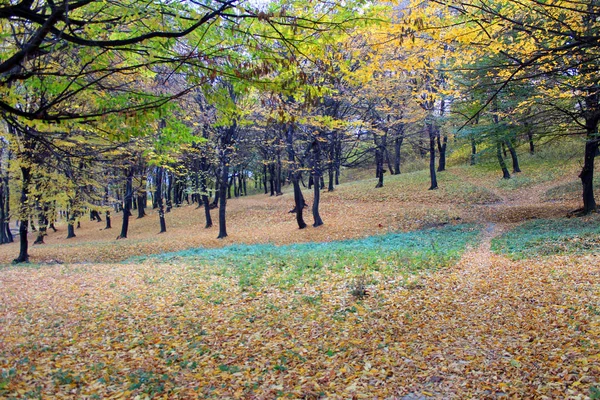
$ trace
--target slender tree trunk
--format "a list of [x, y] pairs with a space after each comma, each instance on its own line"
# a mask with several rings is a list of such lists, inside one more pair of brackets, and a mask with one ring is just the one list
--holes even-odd
[[268, 185], [267, 170], [267, 166], [265, 162], [263, 165], [263, 179], [262, 179], [264, 187], [264, 194], [267, 194], [268, 192], [268, 188], [267, 183]]
[[68, 221], [67, 232], [68, 232], [67, 239], [76, 237], [74, 229], [76, 216], [75, 217], [75, 212], [73, 209], [74, 202], [75, 201], [71, 200], [69, 202], [69, 206], [67, 216]]
[[282, 174], [281, 155], [279, 149], [277, 152], [277, 156], [276, 161], [277, 161], [276, 166], [276, 196], [279, 196], [283, 194], [282, 191], [282, 183], [281, 172]]
[[439, 163], [437, 171], [440, 172], [445, 171], [446, 165], [446, 155], [447, 143], [448, 139], [446, 135], [444, 135], [442, 140], [440, 142], [440, 136], [438, 133], [437, 137], [437, 141], [439, 156]]
[[7, 170], [4, 176], [0, 178], [4, 180], [5, 194], [5, 198], [6, 200], [5, 205], [4, 220], [0, 221], [1, 224], [0, 229], [4, 229], [7, 239], [7, 243], [12, 243], [14, 240], [12, 233], [10, 229], [10, 200], [9, 202], [10, 197], [9, 176], [9, 167], [8, 162], [10, 161], [11, 155], [10, 150], [8, 154]]
[[202, 196], [202, 201], [204, 206], [206, 223], [204, 228], [209, 228], [213, 225], [211, 216], [210, 211], [210, 205], [208, 195], [206, 194], [207, 188], [206, 182], [206, 178], [203, 174], [200, 180], [200, 182], [202, 193], [201, 198]]
[[512, 160], [513, 169], [513, 173], [517, 173], [521, 172], [519, 165], [517, 154], [512, 143], [510, 139], [505, 139], [506, 146], [508, 147]]
[[219, 202], [220, 200], [219, 209], [219, 233], [217, 238], [220, 239], [227, 237], [226, 220], [226, 213], [227, 191], [228, 186], [227, 184], [229, 171], [229, 167], [227, 162], [223, 159], [221, 167], [221, 182], [219, 186]]
[[270, 196], [274, 196], [275, 194], [275, 169], [273, 162], [270, 164], [269, 165], [269, 178], [270, 192]]
[[394, 148], [395, 153], [394, 154], [394, 174], [398, 176], [401, 172], [400, 165], [401, 157], [400, 159], [401, 153], [401, 147], [404, 139], [403, 126], [402, 127], [398, 137], [395, 139]]
[[320, 166], [321, 156], [320, 143], [316, 140], [312, 143], [313, 149], [313, 154], [314, 192], [313, 190], [314, 196], [313, 205], [312, 209], [314, 222], [312, 227], [317, 227], [324, 224], [322, 220], [319, 213], [320, 193], [320, 187], [319, 183], [321, 176]]
[[581, 173], [579, 174], [582, 184], [583, 191], [582, 195], [583, 201], [583, 213], [588, 214], [596, 210], [597, 206], [595, 199], [593, 183], [594, 179], [594, 164], [599, 145], [599, 139], [596, 135], [588, 133], [588, 139], [585, 144], [584, 163]]
[[502, 153], [502, 143], [498, 140], [496, 147], [497, 147], [496, 151], [498, 160], [503, 173], [503, 179], [510, 179], [510, 174], [508, 170]]
[[471, 166], [476, 165], [476, 156], [477, 154], [475, 137], [473, 136], [472, 135], [470, 140], [471, 144], [471, 151], [470, 164]]
[[377, 146], [375, 150], [376, 168], [376, 177], [378, 180], [377, 184], [376, 184], [375, 188], [379, 188], [383, 187], [384, 179], [383, 157], [380, 146]]
[[162, 196], [163, 189], [162, 185], [163, 181], [164, 169], [163, 167], [157, 167], [156, 178], [155, 193], [154, 198], [156, 199], [158, 211], [160, 228], [160, 233], [166, 232], [166, 227], [165, 214], [163, 202], [163, 194]]
[[133, 193], [133, 168], [129, 168], [126, 182], [125, 201], [124, 200], [125, 206], [123, 210], [123, 219], [121, 232], [117, 239], [123, 239], [127, 238], [128, 228], [129, 222], [129, 218], [131, 214], [131, 208]]
[[136, 197], [137, 203], [138, 216], [137, 217], [138, 219], [143, 217], [146, 216], [145, 209], [145, 204], [146, 198], [144, 194], [145, 193], [138, 193]]
[[22, 176], [22, 182], [20, 202], [20, 216], [19, 214], [20, 222], [19, 228], [20, 244], [20, 249], [19, 256], [12, 263], [23, 263], [29, 261], [28, 248], [28, 239], [29, 207], [28, 200], [29, 192], [29, 187], [31, 180], [31, 171], [30, 167], [22, 166], [20, 168]]
[[429, 147], [430, 157], [430, 161], [429, 165], [431, 185], [429, 190], [434, 190], [438, 188], [437, 178], [436, 173], [435, 162], [436, 156], [435, 158], [436, 132], [433, 123], [428, 123], [427, 126], [429, 134], [429, 140], [430, 144]]
[[166, 204], [166, 211], [167, 213], [171, 211], [172, 207], [172, 200], [173, 185], [174, 175], [173, 173], [169, 174], [168, 172], [164, 175], [166, 175], [167, 183]]
[[533, 155], [535, 154], [535, 150], [533, 138], [533, 132], [530, 130], [528, 130], [527, 134], [529, 145], [529, 151], [531, 155]]
[[294, 127], [291, 123], [287, 125], [286, 139], [286, 143], [289, 165], [294, 192], [295, 211], [297, 223], [300, 229], [304, 229], [307, 225], [303, 218], [303, 210], [305, 206], [305, 201], [299, 183], [299, 177], [302, 171], [298, 171], [294, 146]]

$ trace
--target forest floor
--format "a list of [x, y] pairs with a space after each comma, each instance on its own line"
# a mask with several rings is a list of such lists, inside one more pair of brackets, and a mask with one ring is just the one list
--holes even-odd
[[[70, 242], [51, 233], [46, 244], [32, 250], [33, 261], [59, 260], [61, 264], [6, 267], [0, 270], [0, 398], [249, 398], [365, 398], [398, 399], [459, 398], [600, 398], [600, 218], [561, 218], [579, 205], [575, 169], [524, 168], [525, 172], [508, 182], [492, 178], [496, 172], [456, 167], [440, 175], [440, 190], [426, 191], [427, 175], [421, 172], [386, 178], [386, 186], [376, 192], [373, 180], [350, 182], [323, 196], [323, 227], [297, 230], [290, 214], [291, 194], [271, 198], [258, 195], [228, 202], [230, 238], [217, 242], [215, 229], [203, 230], [202, 210], [184, 206], [169, 213], [168, 234], [154, 235], [158, 224], [153, 216], [133, 221], [130, 239], [115, 241], [116, 228], [108, 233], [87, 221]], [[118, 263], [105, 262], [166, 251], [175, 252]], [[196, 246], [213, 247], [234, 244], [223, 249], [183, 250]], [[330, 242], [278, 247], [295, 242]]]

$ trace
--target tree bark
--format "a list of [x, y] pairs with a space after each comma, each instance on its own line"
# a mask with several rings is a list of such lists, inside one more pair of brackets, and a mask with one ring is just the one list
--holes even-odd
[[476, 148], [476, 144], [474, 136], [471, 136], [471, 151], [470, 164], [471, 166], [476, 165], [476, 156], [477, 152]]
[[157, 168], [156, 176], [155, 193], [154, 198], [156, 199], [159, 218], [160, 232], [158, 233], [162, 233], [166, 232], [166, 225], [164, 208], [162, 191], [163, 187], [164, 169], [162, 166]]
[[583, 213], [586, 214], [596, 211], [597, 205], [595, 200], [593, 183], [594, 179], [594, 163], [600, 140], [592, 135], [588, 135], [588, 139], [585, 144], [584, 165], [580, 174], [579, 174], [582, 184], [583, 191], [582, 195], [583, 203]]
[[300, 171], [298, 171], [294, 146], [294, 128], [291, 123], [287, 126], [286, 139], [286, 144], [288, 156], [288, 160], [290, 164], [289, 167], [291, 171], [291, 176], [294, 192], [295, 211], [297, 223], [300, 229], [304, 229], [307, 225], [303, 218], [303, 210], [305, 206], [305, 201], [300, 187], [299, 180]]
[[496, 152], [497, 158], [498, 160], [503, 173], [503, 179], [510, 179], [510, 174], [508, 170], [502, 153], [502, 143], [498, 140], [496, 147], [497, 147]]
[[431, 185], [429, 190], [434, 190], [438, 188], [435, 164], [435, 148], [436, 130], [432, 122], [427, 124], [429, 136], [429, 140], [430, 144], [429, 143], [430, 160], [429, 165]]
[[437, 171], [440, 172], [445, 171], [446, 165], [446, 153], [448, 137], [445, 134], [441, 142], [439, 133], [437, 136], [437, 141], [439, 156], [439, 163]]
[[29, 206], [28, 201], [29, 191], [29, 187], [31, 180], [31, 167], [21, 166], [20, 168], [22, 176], [22, 182], [20, 202], [20, 213], [19, 217], [20, 221], [19, 229], [20, 243], [20, 249], [19, 256], [12, 263], [25, 263], [29, 261], [28, 248], [28, 240], [27, 236], [28, 232], [29, 214]]
[[117, 239], [123, 239], [127, 238], [128, 228], [129, 222], [129, 218], [131, 214], [131, 208], [133, 193], [133, 169], [131, 166], [128, 171], [126, 182], [126, 187], [124, 200], [123, 219], [121, 232]]
[[400, 164], [401, 147], [404, 139], [404, 127], [403, 124], [400, 128], [399, 135], [395, 140], [394, 145], [394, 173], [395, 175], [399, 175], [401, 173]]
[[517, 154], [513, 145], [512, 144], [511, 140], [507, 138], [505, 141], [506, 145], [508, 148], [512, 159], [513, 173], [517, 173], [521, 172], [519, 165]]
[[321, 177], [320, 164], [321, 154], [320, 145], [317, 139], [312, 143], [313, 149], [313, 158], [314, 192], [313, 190], [314, 196], [313, 205], [312, 209], [314, 222], [312, 227], [317, 227], [323, 225], [323, 222], [321, 218], [319, 213], [320, 193], [320, 187], [319, 182]]

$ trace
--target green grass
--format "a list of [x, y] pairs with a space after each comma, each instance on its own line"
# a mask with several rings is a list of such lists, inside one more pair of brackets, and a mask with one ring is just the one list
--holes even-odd
[[568, 254], [600, 253], [600, 218], [594, 217], [548, 220], [537, 220], [529, 221], [506, 233], [492, 240], [492, 251], [509, 256], [510, 258], [517, 259], [533, 258], [541, 256]]
[[[285, 287], [304, 281], [312, 281], [326, 278], [328, 272], [340, 272], [355, 275], [378, 270], [383, 273], [412, 272], [426, 269], [441, 268], [452, 264], [458, 260], [468, 244], [475, 242], [480, 231], [478, 226], [463, 224], [465, 225], [449, 225], [435, 229], [428, 229], [405, 233], [396, 233], [353, 240], [318, 243], [306, 243], [282, 246], [268, 245], [235, 245], [217, 249], [209, 249], [199, 248], [148, 257], [161, 262], [184, 262], [205, 269], [208, 273], [237, 278], [241, 287], [260, 287], [266, 285], [274, 285]], [[142, 261], [147, 257], [137, 257], [131, 261]]]

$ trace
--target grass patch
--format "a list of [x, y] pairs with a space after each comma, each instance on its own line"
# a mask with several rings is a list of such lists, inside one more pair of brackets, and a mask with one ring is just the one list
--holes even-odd
[[[369, 271], [391, 272], [419, 270], [444, 267], [456, 262], [468, 244], [476, 240], [480, 230], [476, 225], [449, 225], [436, 229], [427, 229], [405, 233], [394, 233], [360, 239], [319, 243], [307, 243], [281, 246], [269, 245], [235, 245], [217, 249], [200, 248], [152, 256], [162, 262], [170, 262], [179, 261], [206, 268], [212, 273], [237, 279], [240, 287], [260, 287], [267, 285], [289, 286], [302, 281], [314, 281], [325, 276], [325, 271], [359, 274]], [[139, 261], [145, 258], [139, 257], [131, 260]]]
[[492, 250], [497, 253], [503, 254], [515, 259], [533, 258], [535, 257], [561, 254], [584, 253], [600, 253], [600, 218], [593, 216], [585, 218], [559, 219], [553, 220], [534, 220], [527, 222], [508, 232], [492, 240]]

